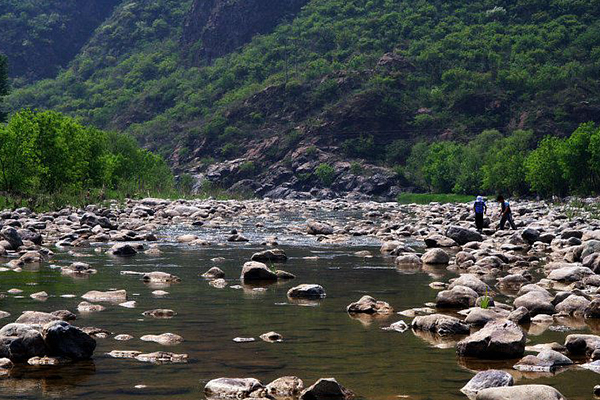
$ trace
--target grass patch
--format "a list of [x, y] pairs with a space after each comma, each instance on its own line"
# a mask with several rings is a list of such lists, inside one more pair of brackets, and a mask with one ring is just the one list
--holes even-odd
[[600, 220], [600, 204], [596, 203], [586, 203], [579, 199], [575, 199], [568, 202], [563, 208], [565, 213], [569, 219], [580, 218], [589, 218], [597, 220]]
[[445, 203], [466, 203], [475, 200], [475, 196], [454, 194], [443, 194], [421, 193], [403, 193], [398, 196], [397, 201], [402, 204], [410, 204], [414, 203], [419, 204], [428, 204], [432, 202]]

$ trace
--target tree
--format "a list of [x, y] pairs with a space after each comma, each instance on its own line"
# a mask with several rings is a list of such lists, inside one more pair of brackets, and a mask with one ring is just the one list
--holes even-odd
[[565, 142], [561, 152], [560, 163], [566, 180], [572, 192], [582, 194], [589, 193], [595, 186], [593, 171], [590, 167], [591, 156], [590, 147], [592, 136], [597, 130], [593, 123], [587, 123], [581, 125]]
[[563, 170], [561, 166], [560, 159], [564, 145], [564, 141], [555, 137], [546, 137], [540, 143], [537, 149], [533, 150], [525, 160], [526, 180], [532, 190], [543, 196], [560, 195], [565, 194], [568, 185], [564, 177]]
[[9, 93], [8, 65], [8, 60], [4, 55], [0, 54], [0, 123], [5, 122], [7, 117], [4, 101], [4, 97]]
[[533, 135], [531, 131], [525, 131], [519, 130], [514, 132], [509, 136], [498, 141], [491, 146], [482, 169], [483, 173], [483, 189], [487, 191], [511, 194], [525, 194], [528, 190], [525, 180], [525, 170], [524, 163], [529, 151], [530, 143]]
[[425, 181], [431, 190], [440, 193], [450, 193], [453, 189], [456, 183], [456, 179], [459, 173], [462, 153], [462, 147], [454, 142], [441, 142], [432, 144], [429, 148], [423, 169], [423, 175]]

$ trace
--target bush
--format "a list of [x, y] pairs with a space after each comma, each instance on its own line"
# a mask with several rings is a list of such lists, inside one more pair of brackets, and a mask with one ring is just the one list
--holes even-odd
[[239, 169], [239, 173], [240, 177], [245, 178], [250, 178], [255, 176], [257, 171], [257, 168], [254, 162], [250, 161], [249, 161], [242, 164]]
[[330, 165], [325, 163], [320, 163], [317, 167], [314, 172], [314, 173], [320, 181], [325, 187], [330, 187], [333, 182], [335, 178], [336, 173], [334, 168]]
[[344, 141], [341, 146], [343, 151], [346, 156], [351, 157], [358, 157], [368, 159], [372, 159], [377, 157], [373, 136], [364, 137], [363, 135], [358, 138], [350, 139]]
[[358, 162], [352, 162], [350, 168], [350, 172], [354, 175], [362, 175], [364, 171], [363, 166]]
[[226, 159], [232, 158], [237, 156], [240, 154], [241, 150], [239, 146], [239, 145], [232, 143], [227, 143], [222, 147], [221, 151], [221, 155]]

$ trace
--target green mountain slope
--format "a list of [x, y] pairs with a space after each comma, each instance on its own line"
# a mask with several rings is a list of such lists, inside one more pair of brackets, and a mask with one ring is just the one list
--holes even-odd
[[[517, 129], [532, 129], [537, 137], [547, 134], [568, 135], [582, 122], [600, 121], [600, 0], [439, 1], [435, 0], [311, 0], [293, 19], [281, 21], [271, 33], [259, 35], [239, 50], [212, 61], [212, 65], [192, 63], [202, 51], [202, 43], [183, 45], [183, 28], [186, 13], [202, 1], [122, 1], [109, 20], [99, 28], [68, 69], [55, 79], [42, 81], [14, 92], [9, 99], [12, 108], [37, 107], [59, 110], [105, 128], [131, 131], [150, 148], [161, 149], [174, 165], [201, 168], [208, 156], [221, 161], [242, 156], [259, 165], [289, 168], [297, 178], [300, 173], [286, 164], [298, 148], [314, 146], [332, 155], [336, 148], [342, 148], [347, 156], [393, 165], [404, 162], [410, 146], [421, 139], [451, 139], [466, 141], [487, 128], [507, 133]], [[240, 12], [244, 13], [244, 2], [233, 2]]]

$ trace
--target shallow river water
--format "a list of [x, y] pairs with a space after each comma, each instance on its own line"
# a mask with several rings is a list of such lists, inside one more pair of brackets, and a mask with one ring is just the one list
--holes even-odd
[[[101, 327], [117, 334], [128, 333], [136, 338], [121, 343], [111, 337], [99, 340], [93, 361], [59, 367], [15, 369], [11, 379], [0, 379], [0, 399], [74, 398], [97, 399], [202, 399], [205, 382], [218, 377], [254, 377], [265, 383], [284, 375], [296, 375], [309, 385], [320, 377], [334, 377], [361, 398], [375, 400], [410, 399], [467, 399], [459, 390], [477, 371], [496, 366], [509, 369], [515, 361], [497, 364], [458, 360], [453, 345], [445, 346], [409, 331], [401, 333], [380, 329], [403, 318], [409, 324], [411, 320], [395, 314], [386, 319], [352, 319], [345, 311], [346, 306], [366, 294], [387, 302], [399, 311], [433, 301], [437, 292], [428, 286], [432, 281], [447, 280], [454, 276], [443, 268], [414, 271], [401, 271], [395, 268], [392, 258], [384, 258], [379, 253], [380, 243], [373, 239], [359, 238], [343, 245], [322, 245], [312, 237], [279, 233], [281, 226], [253, 227], [254, 221], [248, 221], [242, 230], [251, 243], [192, 247], [175, 243], [173, 237], [182, 232], [192, 232], [204, 238], [222, 242], [227, 232], [202, 228], [164, 230], [160, 256], [139, 254], [131, 258], [121, 259], [93, 252], [93, 248], [76, 250], [90, 256], [76, 259], [57, 249], [52, 264], [67, 265], [75, 260], [89, 262], [99, 273], [79, 280], [62, 274], [50, 264], [26, 268], [20, 273], [4, 272], [0, 281], [0, 293], [16, 287], [25, 290], [21, 298], [9, 295], [0, 302], [0, 308], [13, 314], [0, 323], [10, 323], [24, 310], [52, 311], [59, 309], [76, 310], [81, 295], [90, 290], [127, 289], [129, 300], [138, 301], [134, 310], [108, 304], [105, 311], [79, 316], [76, 325]], [[224, 269], [229, 286], [238, 284], [241, 267], [254, 252], [262, 250], [260, 239], [278, 233], [280, 243], [290, 259], [280, 268], [297, 275], [294, 281], [268, 286], [265, 291], [212, 287], [199, 275], [215, 265]], [[589, 399], [594, 385], [600, 381], [595, 373], [575, 367], [554, 376], [524, 376], [513, 370], [517, 383], [540, 383], [553, 385], [569, 399]], [[113, 359], [105, 354], [112, 350], [169, 351], [189, 354], [187, 364], [154, 365], [126, 359]], [[161, 288], [171, 293], [163, 298], [150, 294], [156, 287], [143, 284], [137, 276], [120, 275], [121, 270], [146, 272], [163, 271], [180, 276], [182, 282]], [[286, 291], [299, 283], [319, 283], [325, 288], [328, 297], [314, 304], [301, 306], [288, 302]], [[184, 343], [169, 347], [139, 340], [142, 335], [171, 332], [184, 336]], [[562, 343], [566, 333], [547, 330], [538, 336], [529, 335], [529, 345], [554, 341]], [[157, 308], [173, 309], [179, 314], [171, 319], [157, 319], [142, 316], [143, 311]], [[282, 343], [265, 343], [257, 337], [269, 331], [275, 331], [285, 336]], [[52, 296], [45, 302], [34, 301], [28, 295], [43, 290]], [[366, 259], [353, 255], [358, 250], [369, 250], [375, 257]], [[250, 343], [234, 343], [234, 337], [255, 337], [257, 341]], [[288, 216], [284, 224], [298, 224], [302, 219]], [[210, 260], [217, 256], [227, 260], [217, 265]], [[65, 294], [75, 294], [76, 298], [61, 298]]]

